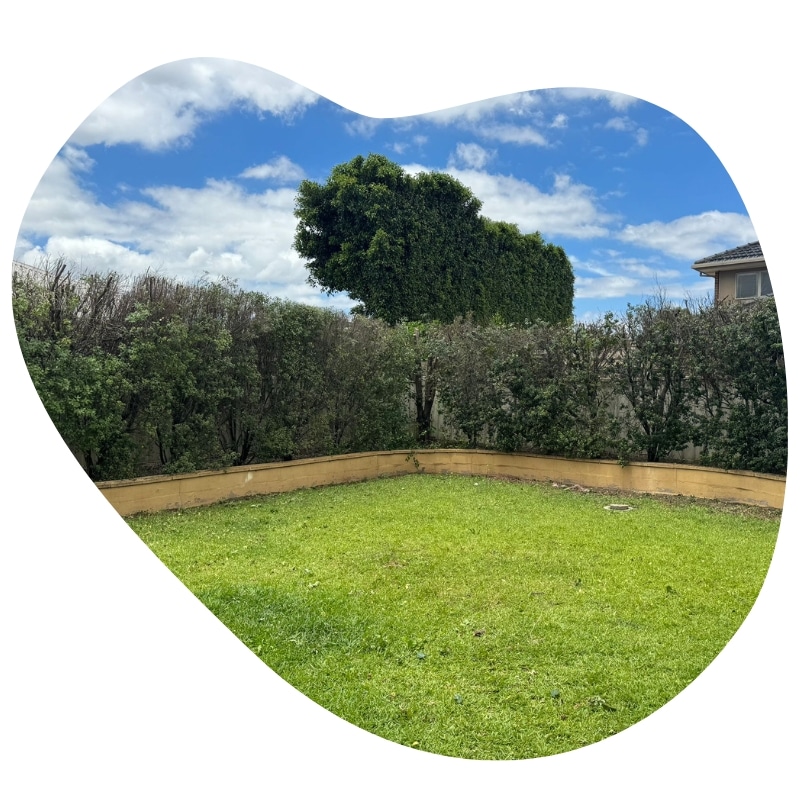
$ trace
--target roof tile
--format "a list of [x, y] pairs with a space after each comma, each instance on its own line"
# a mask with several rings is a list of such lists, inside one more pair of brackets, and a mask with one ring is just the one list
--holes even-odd
[[706, 257], [699, 259], [693, 263], [697, 264], [748, 259], [758, 259], [763, 258], [763, 253], [759, 241], [757, 241], [734, 248]]

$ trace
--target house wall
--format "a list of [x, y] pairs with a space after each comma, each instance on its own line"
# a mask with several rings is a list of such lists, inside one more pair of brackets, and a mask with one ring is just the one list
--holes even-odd
[[718, 294], [716, 300], [721, 301], [727, 299], [735, 299], [735, 287], [736, 275], [740, 273], [737, 271], [732, 271], [730, 272], [722, 272], [718, 273]]
[[749, 273], [763, 271], [765, 268], [763, 264], [751, 265], [738, 270], [726, 271], [720, 271], [716, 277], [716, 300], [719, 301], [726, 299], [735, 299], [736, 285], [736, 276], [743, 273]]

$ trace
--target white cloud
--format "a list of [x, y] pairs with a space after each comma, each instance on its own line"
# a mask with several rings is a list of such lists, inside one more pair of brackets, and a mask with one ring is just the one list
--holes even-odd
[[[547, 101], [555, 102], [588, 100], [605, 102], [616, 111], [623, 111], [638, 102], [637, 98], [624, 94], [596, 89], [578, 88], [566, 88], [524, 92], [497, 97], [424, 114], [421, 118], [440, 124], [455, 124], [470, 125], [501, 114], [512, 117], [529, 118], [540, 112], [543, 104]], [[551, 127], [560, 128], [566, 125], [568, 118], [565, 113], [558, 113], [550, 124]]]
[[31, 238], [36, 235], [43, 235], [72, 237], [87, 234], [100, 230], [119, 239], [125, 239], [127, 228], [112, 209], [99, 203], [91, 193], [83, 189], [75, 177], [75, 173], [89, 172], [92, 162], [83, 150], [67, 145], [48, 168], [32, 197], [23, 220], [20, 236]]
[[[477, 169], [459, 169], [451, 166], [446, 172], [470, 188], [483, 203], [482, 213], [489, 218], [517, 224], [523, 233], [539, 231], [547, 238], [566, 236], [582, 239], [609, 235], [607, 225], [613, 221], [613, 216], [606, 213], [597, 205], [592, 188], [585, 185], [573, 183], [567, 175], [556, 175], [551, 192], [544, 192], [528, 182], [509, 176], [491, 174]], [[403, 167], [410, 172], [428, 171], [425, 167], [416, 165]]]
[[[425, 120], [441, 125], [454, 125], [486, 139], [512, 144], [546, 146], [548, 141], [542, 129], [566, 129], [569, 118], [566, 113], [558, 111], [548, 123], [543, 106], [547, 103], [562, 104], [566, 101], [598, 101], [606, 103], [616, 111], [623, 111], [638, 102], [636, 98], [619, 93], [590, 89], [557, 89], [513, 94], [423, 114], [418, 119]], [[620, 116], [609, 127], [619, 126], [620, 130], [633, 131], [632, 123]], [[636, 136], [640, 141], [647, 133], [642, 131]]]
[[679, 303], [690, 297], [700, 298], [707, 295], [711, 287], [689, 269], [683, 270], [662, 267], [657, 256], [651, 261], [625, 257], [614, 251], [601, 249], [591, 260], [583, 260], [573, 255], [569, 255], [575, 274], [575, 297], [582, 300], [591, 299], [630, 298], [633, 303], [659, 295], [670, 301]]
[[375, 118], [363, 117], [358, 117], [350, 122], [345, 123], [345, 129], [350, 135], [365, 138], [371, 138], [383, 120]]
[[419, 118], [445, 125], [455, 123], [474, 123], [500, 112], [517, 116], [526, 116], [541, 103], [541, 96], [534, 92], [526, 92], [502, 96], [424, 114]]
[[621, 241], [641, 247], [659, 251], [674, 258], [691, 261], [752, 241], [757, 238], [752, 223], [746, 215], [732, 212], [709, 211], [697, 215], [687, 216], [668, 222], [656, 221], [638, 225], [627, 225], [615, 236]]
[[282, 183], [296, 183], [302, 180], [305, 176], [304, 170], [285, 156], [280, 156], [268, 162], [245, 169], [238, 177], [266, 180], [272, 180]]
[[579, 100], [605, 100], [613, 109], [621, 111], [640, 101], [632, 96], [615, 92], [595, 89], [581, 88], [563, 88], [559, 89], [548, 90], [548, 94], [552, 96], [559, 97], [572, 101]]
[[640, 282], [630, 277], [617, 274], [611, 274], [601, 277], [587, 277], [579, 275], [575, 275], [575, 299], [599, 299], [624, 297], [640, 293]]
[[290, 119], [318, 100], [318, 95], [297, 84], [262, 68], [236, 61], [202, 58], [174, 62], [154, 69], [131, 81], [112, 95], [96, 109], [74, 133], [71, 142], [82, 147], [102, 143], [108, 145], [131, 143], [153, 150], [164, 148], [191, 137], [198, 124], [209, 115], [237, 106]]
[[[499, 97], [422, 115], [415, 119], [431, 121], [439, 125], [455, 125], [480, 137], [504, 143], [545, 146], [548, 141], [541, 132], [529, 124], [522, 124], [513, 120], [540, 120], [542, 115], [537, 109], [543, 99], [540, 93], [526, 92]], [[496, 121], [500, 114], [505, 121]]]
[[533, 127], [499, 123], [480, 125], [474, 127], [474, 132], [482, 137], [500, 142], [521, 145], [533, 145], [546, 146], [548, 142], [544, 135]]
[[629, 119], [621, 117], [613, 117], [607, 121], [604, 127], [608, 129], [620, 131], [630, 131], [631, 123]]
[[623, 271], [630, 275], [640, 278], [661, 282], [674, 280], [689, 274], [680, 270], [664, 268], [660, 268], [654, 265], [644, 263], [639, 260], [633, 259], [619, 259], [618, 261]]
[[628, 132], [632, 134], [637, 145], [642, 147], [647, 144], [649, 137], [648, 131], [644, 128], [636, 125], [634, 121], [627, 117], [621, 117], [617, 116], [610, 119], [602, 127], [609, 130], [613, 130], [621, 132]]
[[210, 181], [200, 189], [158, 185], [142, 191], [136, 199], [127, 199], [114, 208], [101, 204], [92, 193], [80, 187], [70, 169], [70, 163], [86, 163], [74, 148], [67, 158], [61, 155], [54, 161], [37, 190], [24, 219], [14, 257], [26, 263], [36, 263], [42, 258], [63, 256], [89, 270], [113, 269], [131, 275], [152, 268], [191, 282], [207, 273], [212, 277], [226, 276], [238, 280], [240, 285], [301, 302], [347, 308], [354, 304], [344, 294], [329, 300], [305, 282], [308, 275], [304, 260], [293, 250], [295, 189], [288, 187], [269, 189], [260, 193], [247, 193], [241, 186], [229, 181]]
[[428, 141], [428, 137], [424, 135], [418, 134], [411, 137], [409, 141], [399, 141], [388, 144], [387, 145], [393, 152], [399, 155], [406, 153], [411, 146], [418, 148], [422, 148]]
[[125, 275], [143, 272], [150, 268], [158, 268], [159, 264], [153, 262], [151, 256], [100, 237], [88, 236], [53, 236], [49, 238], [45, 247], [31, 245], [28, 249], [20, 248], [18, 259], [24, 263], [35, 265], [41, 262], [64, 256], [69, 264], [75, 264], [79, 268], [100, 272], [115, 271]]
[[496, 151], [489, 151], [475, 143], [458, 143], [455, 152], [451, 158], [451, 166], [456, 167], [461, 166], [470, 169], [481, 169], [487, 165], [496, 155]]

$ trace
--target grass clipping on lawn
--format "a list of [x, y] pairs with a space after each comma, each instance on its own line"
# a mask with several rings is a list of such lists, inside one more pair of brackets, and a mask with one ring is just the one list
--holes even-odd
[[[716, 657], [747, 616], [762, 585], [773, 553], [780, 517], [778, 512], [675, 499], [618, 497], [551, 486], [466, 477], [417, 475], [254, 498], [205, 508], [130, 518], [128, 523], [185, 585], [274, 671], [313, 700], [348, 721], [389, 740], [444, 755], [478, 759], [524, 759], [568, 751], [606, 738], [651, 714], [680, 692]], [[624, 513], [604, 510], [611, 501], [634, 506]]]

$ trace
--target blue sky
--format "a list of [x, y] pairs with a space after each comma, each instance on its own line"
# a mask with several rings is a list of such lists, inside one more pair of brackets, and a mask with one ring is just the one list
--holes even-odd
[[225, 275], [243, 287], [302, 302], [348, 309], [355, 303], [345, 295], [328, 297], [307, 284], [304, 262], [291, 247], [296, 221], [292, 213], [297, 184], [304, 178], [324, 182], [334, 166], [359, 154], [382, 153], [412, 172], [423, 170], [446, 171], [467, 185], [482, 202], [486, 217], [516, 223], [523, 232], [536, 231], [565, 249], [575, 269], [575, 318], [588, 320], [660, 292], [677, 301], [708, 296], [712, 282], [691, 270], [693, 260], [758, 238], [739, 193], [717, 156], [691, 127], [662, 108], [624, 94], [585, 89], [540, 90], [507, 95], [413, 117], [377, 119], [357, 115], [272, 72], [241, 62], [212, 59], [177, 61], [144, 74], [115, 92], [78, 127], [45, 173], [26, 211], [15, 249], [15, 259], [33, 264], [61, 256], [89, 270], [115, 269], [130, 275], [150, 268], [187, 280]]

